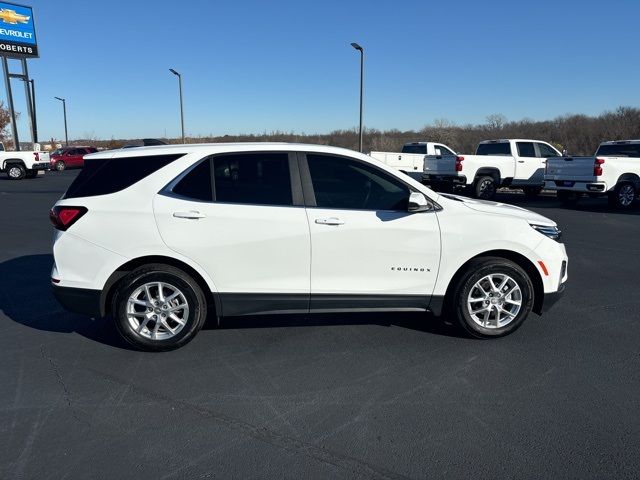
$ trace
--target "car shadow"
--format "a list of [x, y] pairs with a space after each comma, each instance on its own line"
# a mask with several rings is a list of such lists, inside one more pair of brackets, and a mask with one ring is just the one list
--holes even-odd
[[[0, 263], [0, 310], [12, 321], [31, 328], [44, 331], [62, 333], [76, 333], [94, 341], [118, 348], [133, 350], [131, 346], [120, 337], [112, 321], [108, 319], [90, 319], [89, 317], [68, 312], [59, 305], [51, 292], [50, 273], [54, 258], [49, 254], [40, 254], [14, 258]], [[266, 315], [223, 318], [219, 326], [213, 314], [208, 318], [204, 328], [209, 329], [219, 328], [230, 329], [270, 328], [293, 326], [377, 325], [382, 326], [397, 326], [432, 334], [461, 337], [459, 330], [445, 320], [424, 313], [404, 312], [370, 313], [311, 314], [291, 315]]]
[[111, 346], [128, 350], [132, 349], [119, 335], [112, 322], [107, 322], [68, 312], [61, 307], [53, 296], [51, 289], [50, 274], [53, 263], [53, 256], [49, 254], [40, 254], [14, 258], [0, 263], [0, 308], [6, 317], [18, 323], [38, 330], [61, 333], [76, 333], [92, 340]]

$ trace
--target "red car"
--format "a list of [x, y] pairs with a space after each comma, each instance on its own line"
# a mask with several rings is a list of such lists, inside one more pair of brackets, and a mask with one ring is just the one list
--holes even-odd
[[50, 166], [52, 170], [62, 171], [68, 168], [82, 168], [84, 164], [83, 156], [87, 154], [99, 151], [95, 147], [81, 146], [74, 146], [72, 147], [65, 147], [54, 150], [50, 155]]

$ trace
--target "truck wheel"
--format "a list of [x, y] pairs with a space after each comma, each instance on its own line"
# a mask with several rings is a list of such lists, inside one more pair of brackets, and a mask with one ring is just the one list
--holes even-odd
[[449, 308], [454, 318], [468, 335], [481, 339], [501, 337], [511, 333], [520, 327], [532, 310], [534, 299], [534, 289], [530, 278], [520, 266], [509, 260], [497, 257], [486, 257], [473, 260], [459, 281], [454, 291]]
[[542, 191], [542, 187], [524, 187], [523, 189], [524, 195], [528, 198], [533, 198], [538, 196]]
[[20, 164], [13, 164], [8, 166], [7, 167], [7, 175], [9, 179], [14, 180], [20, 180], [26, 177], [26, 170], [24, 166]]
[[30, 179], [36, 178], [38, 174], [38, 171], [36, 170], [28, 170], [26, 173], [25, 178]]
[[568, 206], [574, 206], [578, 203], [579, 199], [579, 195], [578, 193], [565, 190], [558, 190], [556, 194], [557, 197], [563, 205]]
[[152, 264], [140, 268], [127, 275], [120, 284], [114, 297], [112, 312], [117, 328], [125, 340], [137, 348], [150, 351], [164, 351], [176, 349], [191, 341], [202, 327], [207, 315], [207, 305], [205, 297], [197, 282], [183, 271], [167, 265]]
[[627, 209], [631, 208], [636, 197], [637, 193], [635, 186], [631, 183], [627, 182], [623, 182], [618, 184], [608, 196], [610, 205], [620, 209]]
[[55, 169], [60, 172], [64, 171], [66, 168], [66, 164], [63, 162], [65, 161], [58, 160], [55, 165]]
[[477, 179], [475, 183], [474, 189], [475, 197], [481, 199], [489, 200], [493, 198], [496, 194], [497, 188], [496, 182], [494, 178], [490, 176], [482, 176]]

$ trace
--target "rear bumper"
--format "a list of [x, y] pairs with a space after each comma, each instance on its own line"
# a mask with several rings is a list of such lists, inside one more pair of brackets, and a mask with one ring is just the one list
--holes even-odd
[[463, 185], [467, 183], [466, 177], [461, 175], [449, 174], [436, 174], [426, 173], [422, 175], [422, 181], [425, 183], [450, 183]]
[[101, 311], [101, 291], [97, 290], [68, 287], [64, 287], [56, 285], [52, 285], [53, 295], [61, 305], [68, 311], [85, 315], [96, 318], [102, 316]]
[[565, 284], [563, 283], [556, 292], [545, 293], [542, 308], [540, 313], [544, 313], [551, 309], [563, 296], [565, 291]]
[[50, 163], [48, 162], [43, 162], [39, 163], [34, 163], [32, 166], [31, 170], [49, 170], [50, 168]]
[[549, 190], [563, 190], [581, 193], [603, 193], [608, 191], [609, 187], [605, 182], [589, 181], [556, 180], [545, 180], [545, 188]]

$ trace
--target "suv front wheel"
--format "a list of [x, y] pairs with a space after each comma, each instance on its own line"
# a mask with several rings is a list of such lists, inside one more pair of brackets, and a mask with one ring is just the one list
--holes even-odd
[[194, 338], [205, 322], [207, 313], [207, 306], [205, 296], [196, 281], [184, 272], [168, 265], [152, 264], [133, 271], [122, 280], [114, 296], [113, 313], [116, 326], [123, 337], [131, 344], [140, 349], [152, 351], [164, 351], [179, 348]]
[[495, 257], [484, 257], [472, 261], [455, 288], [450, 307], [452, 315], [467, 334], [477, 338], [492, 338], [508, 335], [520, 327], [532, 310], [534, 298], [534, 288], [529, 276], [519, 265], [507, 259]]

